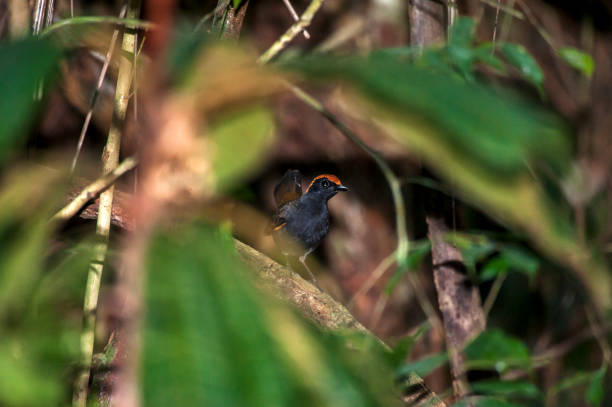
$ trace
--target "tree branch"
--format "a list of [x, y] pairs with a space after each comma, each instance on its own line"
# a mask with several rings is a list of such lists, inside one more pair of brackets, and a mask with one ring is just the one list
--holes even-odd
[[105, 190], [110, 186], [114, 184], [116, 180], [126, 173], [135, 168], [138, 164], [137, 158], [132, 157], [126, 159], [118, 166], [114, 170], [94, 181], [81, 190], [74, 198], [51, 218], [52, 221], [66, 221], [74, 216], [90, 201], [98, 196], [101, 192]]
[[299, 33], [309, 26], [315, 14], [323, 4], [324, 0], [312, 0], [310, 4], [304, 12], [298, 21], [297, 21], [265, 52], [258, 58], [258, 63], [265, 64], [271, 60], [286, 47], [288, 43], [294, 39]]

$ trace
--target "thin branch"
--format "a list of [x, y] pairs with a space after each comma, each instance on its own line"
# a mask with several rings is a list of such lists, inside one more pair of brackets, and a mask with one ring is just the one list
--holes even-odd
[[527, 5], [523, 0], [517, 0], [524, 12], [526, 16], [528, 21], [535, 27], [538, 32], [551, 48], [556, 52], [557, 48], [552, 37], [539, 22], [535, 16]]
[[121, 19], [117, 17], [109, 16], [81, 16], [78, 17], [63, 19], [47, 27], [41, 32], [41, 36], [47, 36], [56, 31], [66, 26], [79, 25], [106, 24], [112, 24], [122, 26], [129, 29], [142, 29], [147, 30], [155, 28], [155, 24], [150, 22], [134, 18], [129, 18]]
[[[101, 88], [106, 75], [107, 70], [117, 42], [119, 31], [114, 29], [108, 51], [105, 57], [105, 60], [99, 75], [97, 84], [91, 99], [89, 109], [82, 127], [74, 157], [73, 158], [70, 171], [73, 173], [75, 169], [90, 122], [93, 114], [93, 110], [97, 101], [99, 95], [99, 91]], [[127, 6], [123, 6], [120, 12], [119, 18], [124, 18], [127, 11]]]
[[367, 293], [385, 273], [394, 263], [396, 260], [396, 255], [394, 251], [381, 261], [371, 274], [368, 276], [367, 280], [363, 283], [355, 294], [351, 298], [348, 303], [348, 307], [351, 308], [354, 303], [363, 295]]
[[[84, 302], [83, 329], [81, 335], [81, 369], [75, 381], [73, 407], [85, 407], [87, 403], [88, 386], [92, 361], [97, 308], [101, 279], [107, 252], [111, 220], [114, 191], [114, 186], [111, 186], [101, 194], [96, 229], [98, 240], [93, 249], [93, 258], [89, 266]], [[132, 75], [132, 60], [123, 54], [120, 59], [115, 96], [113, 118], [102, 157], [104, 174], [109, 174], [117, 168], [121, 143], [122, 127], [126, 115], [130, 92]], [[133, 51], [135, 38], [133, 33], [123, 32], [122, 50], [128, 53]], [[139, 0], [131, 0], [125, 17], [134, 19], [139, 13]]]
[[115, 183], [116, 180], [126, 173], [135, 168], [138, 164], [137, 158], [130, 157], [126, 159], [111, 172], [99, 178], [87, 186], [69, 203], [54, 215], [51, 219], [53, 221], [66, 221], [76, 215], [83, 206], [96, 197], [103, 191]]
[[32, 30], [34, 35], [38, 35], [43, 28], [44, 24], [44, 17], [43, 19], [46, 4], [46, 0], [37, 0], [34, 9]]
[[47, 6], [47, 12], [46, 21], [45, 25], [47, 26], [51, 25], [53, 21], [54, 7], [54, 0], [49, 0]]
[[496, 15], [496, 19], [500, 10], [507, 14], [513, 17], [520, 19], [524, 19], [524, 15], [520, 11], [515, 9], [511, 6], [506, 6], [502, 5], [500, 0], [495, 1], [493, 0], [480, 0], [481, 2], [490, 6], [497, 10]]
[[612, 352], [609, 344], [606, 338], [602, 334], [602, 328], [600, 323], [596, 318], [596, 314], [590, 305], [586, 305], [586, 313], [589, 324], [590, 330], [592, 334], [596, 339], [602, 353], [602, 357], [605, 363], [609, 364], [612, 368]]
[[[294, 21], [298, 21], [299, 17], [292, 5], [290, 1], [291, 0], [283, 0], [284, 3], [287, 8], [294, 19]], [[302, 32], [304, 37], [307, 39], [310, 39], [310, 35], [307, 30], [304, 29]]]
[[286, 47], [288, 43], [294, 39], [299, 33], [309, 26], [314, 16], [323, 4], [324, 0], [312, 0], [310, 4], [304, 12], [298, 21], [293, 24], [270, 48], [259, 57], [258, 63], [264, 64], [270, 61], [275, 57]]
[[504, 272], [499, 274], [495, 280], [487, 297], [483, 306], [483, 310], [485, 321], [488, 320], [488, 316], [493, 306], [501, 288], [508, 274]]
[[501, 0], [497, 0], [496, 10], [492, 38], [492, 45], [491, 54], [495, 53], [496, 41], [498, 27], [500, 10], [501, 4]]

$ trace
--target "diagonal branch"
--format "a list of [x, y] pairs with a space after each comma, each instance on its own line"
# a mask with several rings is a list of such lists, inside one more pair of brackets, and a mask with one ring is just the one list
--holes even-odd
[[126, 173], [135, 168], [138, 164], [137, 158], [129, 157], [120, 164], [111, 172], [99, 178], [82, 189], [81, 192], [51, 218], [52, 221], [67, 221], [78, 213], [84, 205], [96, 197], [102, 192], [115, 183], [116, 180]]
[[314, 16], [323, 4], [324, 0], [312, 0], [310, 4], [304, 12], [298, 21], [297, 21], [265, 52], [258, 58], [258, 63], [264, 64], [272, 60], [280, 52], [301, 32], [307, 27], [309, 26]]

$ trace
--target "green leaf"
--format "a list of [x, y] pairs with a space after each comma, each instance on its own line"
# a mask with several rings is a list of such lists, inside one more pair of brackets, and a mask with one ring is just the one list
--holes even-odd
[[600, 406], [603, 400], [604, 394], [604, 380], [607, 369], [607, 365], [603, 364], [601, 368], [596, 371], [591, 378], [586, 394], [586, 399], [590, 407], [595, 407]]
[[464, 352], [468, 361], [469, 368], [493, 368], [500, 372], [502, 372], [512, 367], [523, 368], [529, 368], [531, 363], [529, 351], [523, 342], [515, 338], [509, 336], [497, 329], [491, 329], [482, 333], [466, 347]]
[[27, 129], [28, 124], [32, 122], [32, 117], [38, 104], [35, 100], [35, 93], [41, 85], [43, 80], [49, 81], [49, 76], [56, 67], [57, 62], [61, 53], [48, 41], [29, 38], [18, 42], [0, 44], [0, 61], [5, 61], [0, 67], [0, 160], [4, 159], [11, 154], [16, 143], [21, 144], [25, 143], [24, 133]]
[[[69, 404], [66, 390], [67, 368], [75, 362], [79, 347], [78, 330], [81, 324], [84, 281], [82, 277], [87, 263], [76, 263], [66, 258], [77, 259], [79, 255], [66, 256], [66, 252], [74, 249], [68, 242], [61, 242], [69, 249], [56, 251], [52, 259], [47, 256], [51, 244], [50, 235], [55, 226], [49, 220], [63, 198], [64, 189], [58, 173], [54, 173], [42, 167], [32, 168], [22, 166], [15, 170], [5, 172], [0, 190], [0, 378], [0, 405], [9, 407], [63, 405]], [[81, 264], [82, 268], [73, 267]]]
[[568, 64], [579, 71], [587, 77], [591, 78], [595, 68], [595, 64], [592, 56], [589, 54], [572, 47], [565, 47], [560, 49], [559, 49], [558, 53], [563, 60]]
[[243, 0], [233, 0], [233, 6], [236, 10], [243, 2]]
[[509, 63], [519, 69], [526, 79], [538, 87], [541, 88], [544, 78], [543, 72], [536, 61], [526, 49], [522, 45], [509, 43], [504, 43], [500, 45], [500, 50]]
[[612, 302], [612, 279], [606, 265], [577, 239], [575, 228], [559, 202], [549, 194], [539, 180], [547, 177], [534, 177], [531, 171], [546, 168], [547, 174], [555, 173], [559, 176], [568, 171], [571, 155], [568, 134], [561, 122], [531, 103], [511, 95], [454, 79], [448, 72], [441, 73], [400, 61], [390, 56], [375, 54], [367, 58], [359, 57], [312, 56], [283, 62], [284, 66], [300, 72], [313, 79], [345, 83], [353, 86], [338, 96], [349, 113], [362, 118], [366, 117], [382, 131], [404, 146], [412, 154], [418, 155], [439, 176], [459, 190], [463, 199], [523, 234], [551, 260], [572, 268], [598, 305], [606, 309]]
[[424, 257], [430, 252], [431, 246], [430, 242], [427, 240], [419, 242], [414, 242], [408, 254], [405, 267], [398, 267], [387, 283], [385, 288], [385, 292], [387, 295], [391, 293], [403, 276], [408, 271], [416, 271], [421, 263]]
[[494, 68], [502, 74], [506, 73], [505, 67], [503, 63], [498, 57], [494, 55], [493, 50], [493, 44], [490, 42], [479, 45], [473, 52], [475, 57], [478, 62], [481, 62]]
[[348, 350], [343, 337], [323, 333], [306, 323], [288, 307], [275, 301], [269, 293], [259, 293], [251, 280], [252, 276], [237, 258], [232, 237], [215, 227], [198, 224], [178, 224], [167, 230], [160, 230], [155, 234], [147, 252], [146, 317], [144, 324], [143, 351], [143, 404], [152, 407], [174, 405], [205, 406], [355, 406], [400, 405], [394, 397], [392, 372], [374, 357], [379, 352]]
[[503, 257], [510, 268], [525, 274], [532, 280], [534, 279], [538, 270], [540, 264], [538, 259], [533, 255], [527, 251], [517, 246], [505, 245], [501, 249], [501, 256]]
[[491, 397], [478, 397], [476, 398], [471, 398], [468, 400], [462, 400], [457, 403], [453, 404], [453, 407], [466, 407], [470, 406], [481, 407], [522, 407], [521, 405], [509, 402], [502, 399]]
[[474, 40], [474, 33], [475, 23], [474, 19], [467, 17], [458, 17], [450, 28], [449, 41], [449, 46], [454, 47], [458, 47], [469, 48], [472, 44]]
[[507, 272], [510, 266], [509, 265], [507, 259], [502, 256], [496, 256], [490, 260], [483, 266], [482, 270], [479, 275], [480, 281], [487, 281], [495, 278], [499, 275]]
[[408, 335], [400, 340], [392, 349], [391, 353], [387, 354], [388, 359], [394, 368], [398, 368], [403, 362], [410, 353], [415, 343], [425, 332], [429, 330], [429, 322], [424, 322], [418, 329], [414, 335]]
[[448, 362], [448, 355], [445, 351], [444, 353], [436, 354], [425, 357], [417, 361], [412, 362], [402, 365], [397, 371], [397, 376], [402, 376], [414, 373], [422, 377], [426, 376], [434, 370], [440, 366]]
[[221, 190], [231, 189], [238, 181], [243, 180], [251, 174], [254, 168], [261, 163], [264, 155], [273, 140], [275, 124], [274, 117], [268, 108], [260, 106], [255, 106], [222, 116], [217, 118], [209, 130], [210, 139], [216, 144], [216, 153], [213, 163], [217, 187]]
[[489, 395], [510, 396], [520, 396], [534, 398], [540, 398], [542, 394], [538, 388], [533, 383], [524, 381], [489, 380], [483, 381], [473, 382], [469, 384], [475, 392]]

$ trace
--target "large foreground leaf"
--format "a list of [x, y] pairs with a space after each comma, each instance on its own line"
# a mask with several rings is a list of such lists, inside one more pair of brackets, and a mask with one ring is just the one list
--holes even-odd
[[392, 375], [365, 352], [348, 350], [340, 338], [321, 333], [284, 306], [273, 303], [253, 288], [249, 276], [235, 256], [232, 238], [212, 226], [184, 225], [157, 235], [151, 244], [148, 257], [147, 309], [144, 336], [144, 358], [143, 379], [144, 405], [151, 406], [188, 405], [195, 406], [355, 406], [394, 405], [400, 400], [395, 398]]
[[10, 148], [31, 121], [31, 116], [36, 106], [35, 94], [42, 85], [43, 81], [54, 68], [60, 55], [59, 51], [48, 41], [34, 39], [30, 38], [19, 42], [0, 44], [0, 101], [0, 159], [5, 158], [11, 150]]
[[462, 198], [476, 205], [489, 214], [527, 233], [535, 245], [552, 259], [574, 269], [597, 303], [608, 307], [612, 298], [610, 274], [589, 248], [579, 245], [571, 223], [566, 214], [553, 199], [546, 194], [537, 174], [544, 173], [562, 177], [571, 159], [568, 140], [560, 123], [550, 115], [533, 105], [506, 94], [497, 93], [481, 86], [469, 84], [401, 62], [388, 55], [378, 54], [371, 57], [315, 57], [291, 62], [290, 67], [318, 79], [341, 79], [350, 84], [356, 92], [350, 92], [342, 99], [347, 109], [362, 118], [370, 119], [391, 136], [424, 159], [429, 166], [456, 188]]

